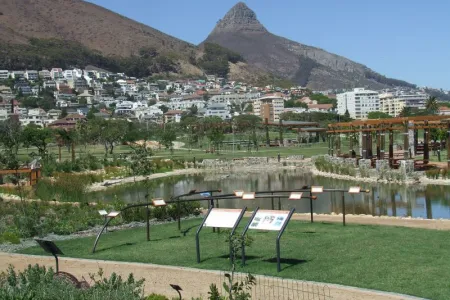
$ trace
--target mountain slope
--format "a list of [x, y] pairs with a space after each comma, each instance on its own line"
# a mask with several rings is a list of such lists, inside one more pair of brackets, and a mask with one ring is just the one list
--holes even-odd
[[375, 89], [383, 88], [392, 85], [411, 85], [402, 81], [385, 78], [361, 64], [352, 61], [344, 57], [327, 52], [321, 49], [304, 45], [270, 33], [258, 20], [255, 13], [240, 1], [219, 22], [205, 41], [215, 43], [241, 54], [247, 62], [263, 70], [284, 78], [288, 78], [299, 84], [307, 86], [313, 89], [335, 89], [365, 86]]
[[151, 46], [160, 51], [171, 51], [185, 55], [191, 51], [195, 51], [195, 46], [163, 33], [157, 30], [122, 16], [99, 6], [80, 0], [0, 0], [0, 41], [14, 43], [27, 43], [29, 38], [55, 38], [65, 40], [77, 41], [91, 49], [95, 49], [106, 55], [129, 56], [138, 52], [140, 48]]

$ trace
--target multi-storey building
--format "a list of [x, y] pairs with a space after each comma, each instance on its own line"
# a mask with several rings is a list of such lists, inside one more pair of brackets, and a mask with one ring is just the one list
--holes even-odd
[[27, 70], [25, 73], [25, 78], [30, 81], [35, 81], [39, 79], [39, 75], [38, 71], [34, 70]]
[[284, 111], [284, 99], [278, 96], [272, 96], [268, 95], [254, 101], [253, 106], [253, 111], [254, 115], [260, 116], [265, 122], [266, 118], [268, 122], [279, 122], [280, 116]]
[[5, 80], [9, 78], [10, 74], [8, 70], [0, 70], [0, 80]]
[[405, 106], [405, 102], [404, 100], [394, 96], [392, 93], [384, 93], [379, 95], [380, 101], [380, 111], [394, 117], [400, 116], [399, 115]]
[[352, 91], [343, 93], [337, 95], [337, 102], [338, 114], [344, 115], [347, 110], [351, 118], [358, 119], [367, 119], [368, 113], [372, 112], [379, 111], [380, 105], [380, 101], [379, 97], [378, 92], [369, 90], [365, 90], [364, 88], [356, 88]]
[[217, 116], [224, 120], [229, 119], [231, 118], [230, 111], [227, 105], [216, 103], [212, 103], [208, 105], [208, 106], [205, 113], [205, 117]]

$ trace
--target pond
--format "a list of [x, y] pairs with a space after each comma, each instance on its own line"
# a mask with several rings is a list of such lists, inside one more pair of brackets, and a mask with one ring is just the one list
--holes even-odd
[[[211, 174], [180, 176], [151, 181], [151, 187], [142, 182], [134, 184], [114, 187], [104, 191], [89, 194], [92, 201], [103, 201], [108, 202], [120, 199], [128, 203], [144, 202], [146, 193], [153, 197], [160, 197], [167, 200], [173, 195], [179, 195], [187, 192], [192, 189], [200, 190], [221, 189], [226, 194], [231, 193], [235, 190], [256, 191], [298, 189], [305, 185], [319, 185], [325, 188], [347, 189], [351, 186], [358, 185], [371, 191], [367, 194], [345, 195], [346, 213], [351, 214], [365, 214], [377, 216], [382, 215], [421, 218], [450, 219], [450, 186], [414, 186], [374, 183], [357, 183], [349, 181], [313, 176], [308, 172], [297, 170], [285, 170], [278, 172], [240, 173], [222, 174]], [[309, 213], [309, 200], [305, 199], [297, 201], [276, 198], [273, 202], [269, 199], [244, 200], [234, 200], [220, 201], [219, 206], [225, 208], [241, 208], [246, 206], [250, 209], [258, 206], [262, 209], [278, 208], [287, 209], [295, 207], [297, 213]], [[318, 199], [314, 201], [314, 213], [342, 213], [341, 193], [324, 193], [317, 195]]]

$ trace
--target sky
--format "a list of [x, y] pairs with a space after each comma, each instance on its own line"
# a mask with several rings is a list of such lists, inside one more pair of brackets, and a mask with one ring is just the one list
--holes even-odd
[[[270, 32], [304, 44], [321, 48], [332, 53], [338, 54], [365, 65], [382, 75], [407, 81], [422, 86], [450, 89], [450, 0], [325, 0], [243, 0], [255, 12], [259, 20]], [[159, 30], [165, 33], [194, 44], [199, 44], [207, 37], [216, 24], [237, 1], [224, 0], [90, 0], [89, 1]]]

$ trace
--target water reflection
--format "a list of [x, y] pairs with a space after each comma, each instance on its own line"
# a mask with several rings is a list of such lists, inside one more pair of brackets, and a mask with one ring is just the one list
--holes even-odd
[[[450, 219], [450, 186], [408, 186], [391, 184], [369, 183], [358, 183], [321, 177], [314, 177], [309, 173], [298, 170], [291, 171], [248, 173], [218, 174], [195, 175], [166, 179], [159, 182], [151, 188], [150, 193], [153, 197], [160, 197], [168, 199], [173, 195], [181, 194], [192, 189], [203, 190], [221, 188], [224, 193], [231, 193], [235, 190], [256, 191], [272, 190], [295, 189], [305, 185], [319, 185], [329, 188], [343, 189], [347, 190], [350, 186], [359, 185], [364, 189], [369, 189], [371, 193], [353, 194], [345, 194], [346, 213], [360, 214], [397, 216], [421, 218], [441, 218]], [[274, 200], [270, 199], [257, 199], [252, 201], [234, 200], [226, 202], [220, 202], [220, 207], [239, 208], [246, 206], [250, 209], [258, 206], [263, 209], [288, 209], [295, 207], [297, 212], [305, 213], [309, 212], [309, 200], [293, 201], [275, 198]], [[142, 184], [105, 192], [92, 193], [93, 200], [113, 201], [116, 197], [130, 203], [143, 201], [148, 189]], [[341, 193], [324, 193], [317, 195], [318, 199], [314, 203], [314, 213], [342, 213]]]

